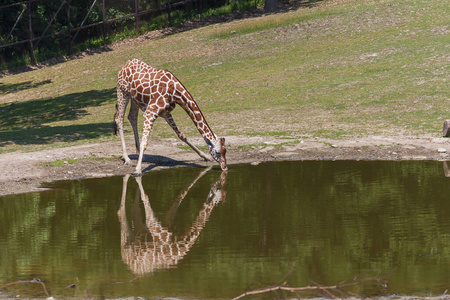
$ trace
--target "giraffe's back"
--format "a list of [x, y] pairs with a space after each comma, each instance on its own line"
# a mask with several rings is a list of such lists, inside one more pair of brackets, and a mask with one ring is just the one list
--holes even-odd
[[174, 90], [175, 82], [178, 81], [171, 72], [154, 68], [143, 62], [137, 59], [130, 59], [119, 72], [117, 78], [117, 87], [121, 89], [125, 94], [135, 100], [141, 109], [144, 110], [149, 106], [155, 106], [154, 109], [163, 108], [168, 105], [172, 105], [173, 100], [171, 96], [174, 94]]

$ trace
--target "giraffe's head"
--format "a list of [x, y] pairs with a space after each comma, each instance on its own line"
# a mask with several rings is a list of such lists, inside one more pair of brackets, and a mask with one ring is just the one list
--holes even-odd
[[221, 168], [224, 172], [228, 170], [226, 162], [226, 155], [225, 138], [218, 138], [215, 143], [212, 142], [208, 140], [209, 150], [210, 153], [213, 158], [220, 164]]

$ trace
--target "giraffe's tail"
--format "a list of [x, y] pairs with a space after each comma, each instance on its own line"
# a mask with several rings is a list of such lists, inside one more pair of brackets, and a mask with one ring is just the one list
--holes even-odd
[[114, 115], [114, 120], [112, 124], [112, 127], [114, 135], [118, 136], [117, 135], [118, 131], [118, 126], [116, 120], [117, 113], [118, 109], [118, 105], [116, 103], [116, 111]]

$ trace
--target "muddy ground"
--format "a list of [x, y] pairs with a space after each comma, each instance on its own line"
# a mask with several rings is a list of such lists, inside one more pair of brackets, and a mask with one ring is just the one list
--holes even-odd
[[[450, 159], [450, 139], [437, 136], [394, 137], [386, 136], [357, 136], [347, 137], [337, 140], [332, 140], [321, 138], [287, 138], [234, 136], [226, 137], [227, 149], [227, 158], [230, 169], [235, 164], [254, 164], [279, 160], [443, 160]], [[116, 141], [91, 144], [33, 152], [13, 152], [0, 155], [0, 165], [3, 171], [0, 175], [0, 195], [23, 193], [42, 190], [42, 184], [53, 181], [122, 175], [133, 172], [136, 165], [137, 155], [130, 155], [133, 165], [124, 165], [121, 159], [121, 148], [119, 139]], [[178, 147], [184, 144], [178, 140], [174, 139], [152, 139], [145, 153], [143, 166], [145, 173], [170, 167], [218, 165], [213, 162], [205, 162], [192, 151], [183, 150]], [[204, 145], [202, 138], [191, 139], [197, 145]], [[128, 152], [134, 154], [133, 143], [130, 139]], [[52, 166], [50, 162], [60, 161], [60, 166]]]

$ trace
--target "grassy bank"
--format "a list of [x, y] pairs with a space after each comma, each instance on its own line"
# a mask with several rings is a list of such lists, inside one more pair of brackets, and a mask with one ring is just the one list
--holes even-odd
[[[424, 134], [439, 135], [444, 119], [449, 118], [448, 103], [450, 99], [449, 78], [450, 46], [448, 42], [450, 9], [446, 0], [416, 1], [381, 0], [377, 1], [350, 0], [346, 1], [321, 1], [309, 6], [301, 5], [281, 13], [208, 26], [156, 40], [135, 44], [42, 69], [0, 78], [0, 151], [11, 151], [19, 148], [28, 150], [112, 139], [110, 127], [114, 113], [116, 74], [129, 58], [136, 57], [156, 67], [171, 70], [193, 94], [211, 126], [218, 135], [248, 135], [321, 136], [338, 138], [343, 135], [379, 134], [383, 135]], [[183, 110], [176, 108], [174, 118], [187, 135], [199, 135]], [[151, 137], [175, 137], [163, 120], [158, 120]]]

